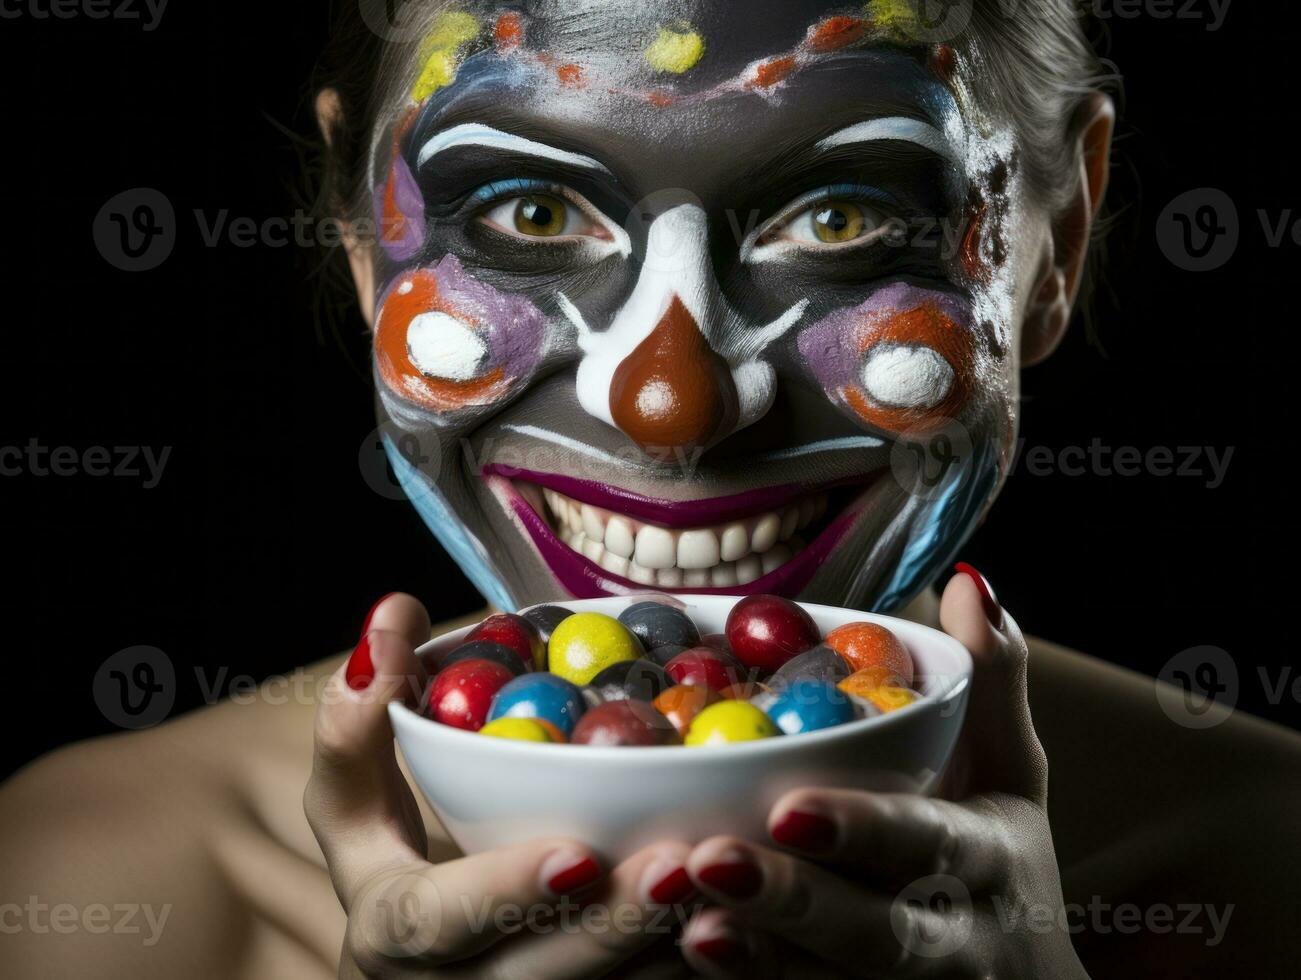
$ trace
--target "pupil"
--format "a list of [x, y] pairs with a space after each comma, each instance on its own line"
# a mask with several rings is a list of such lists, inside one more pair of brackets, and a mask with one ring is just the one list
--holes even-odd
[[523, 204], [523, 214], [526, 220], [539, 226], [545, 227], [550, 225], [553, 220], [552, 209], [533, 200], [526, 200]]
[[822, 212], [818, 215], [818, 221], [831, 231], [835, 233], [841, 232], [848, 226], [849, 222], [848, 216], [844, 211], [837, 209], [829, 209]]

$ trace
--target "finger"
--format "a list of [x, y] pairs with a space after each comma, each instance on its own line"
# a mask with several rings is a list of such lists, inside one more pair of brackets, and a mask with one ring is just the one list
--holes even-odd
[[346, 666], [336, 671], [325, 684], [316, 716], [313, 767], [304, 796], [304, 811], [326, 858], [334, 885], [346, 911], [360, 883], [377, 866], [393, 866], [424, 856], [427, 841], [419, 810], [397, 762], [386, 705], [395, 698], [408, 697], [413, 687], [418, 689], [420, 672], [409, 637], [401, 632], [371, 629], [358, 645], [372, 669], [372, 676], [360, 690], [348, 684]]
[[1028, 646], [1015, 621], [998, 605], [991, 588], [973, 567], [963, 564], [947, 584], [941, 599], [940, 616], [942, 628], [966, 647], [973, 658], [973, 679], [971, 696], [964, 725], [965, 756], [970, 767], [968, 792], [1003, 791], [1017, 794], [1042, 804], [1046, 801], [1047, 763], [1030, 716], [1027, 683]]
[[603, 874], [595, 854], [579, 843], [559, 838], [546, 838], [461, 858], [435, 866], [418, 860], [398, 868], [374, 868], [356, 892], [347, 936], [347, 953], [365, 971], [380, 972], [400, 966], [409, 969], [445, 964], [475, 956], [522, 928], [529, 916], [552, 910], [558, 900], [594, 885]]
[[845, 972], [791, 944], [780, 940], [768, 933], [750, 928], [731, 911], [718, 907], [707, 907], [699, 911], [690, 921], [684, 931], [681, 944], [683, 958], [698, 973], [711, 978], [743, 977], [764, 980], [771, 978], [795, 977], [816, 980], [845, 977]]
[[923, 935], [941, 934], [941, 914], [927, 907], [913, 907], [897, 901], [895, 897], [864, 887], [799, 858], [729, 837], [714, 837], [696, 846], [688, 860], [688, 871], [704, 897], [724, 907], [749, 928], [767, 931], [855, 975], [923, 976], [931, 969], [924, 957], [913, 956], [912, 929]]
[[770, 812], [768, 827], [774, 842], [887, 888], [897, 888], [927, 875], [954, 875], [970, 889], [990, 887], [1002, 882], [1011, 863], [1011, 848], [1003, 829], [1002, 815], [984, 798], [960, 804], [907, 794], [874, 794], [860, 791], [810, 788], [791, 791], [779, 799]]
[[670, 941], [692, 910], [685, 903], [696, 894], [684, 866], [691, 847], [678, 843], [661, 843], [645, 848], [618, 865], [606, 879], [571, 903], [563, 903], [550, 915], [542, 914], [526, 925], [518, 939], [501, 945], [483, 960], [474, 961], [478, 977], [553, 976], [603, 976], [656, 943]]
[[[390, 593], [376, 602], [365, 618], [361, 631], [362, 640], [374, 629], [398, 633], [407, 638], [414, 650], [430, 639], [432, 628], [428, 614], [421, 602], [412, 596], [402, 593]], [[374, 674], [373, 664], [363, 641], [349, 658], [346, 675], [349, 685], [355, 689], [365, 689]]]

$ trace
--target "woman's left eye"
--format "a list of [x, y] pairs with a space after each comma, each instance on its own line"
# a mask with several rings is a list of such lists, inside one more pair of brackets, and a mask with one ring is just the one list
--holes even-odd
[[819, 202], [799, 212], [764, 237], [769, 241], [783, 240], [821, 245], [841, 245], [866, 237], [884, 226], [888, 217], [881, 211], [862, 202], [844, 199], [831, 199]]
[[539, 192], [532, 192], [506, 198], [491, 206], [479, 216], [481, 220], [500, 231], [519, 237], [543, 239], [586, 237], [608, 240], [611, 236], [602, 223], [573, 203], [557, 195]]

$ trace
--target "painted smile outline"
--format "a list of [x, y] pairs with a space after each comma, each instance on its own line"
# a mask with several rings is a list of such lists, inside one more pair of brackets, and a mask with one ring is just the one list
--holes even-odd
[[[796, 483], [768, 486], [721, 497], [682, 501], [660, 500], [598, 482], [558, 474], [529, 471], [500, 464], [487, 464], [480, 473], [490, 491], [519, 521], [554, 575], [574, 598], [655, 592], [727, 595], [769, 593], [792, 597], [800, 593], [829, 553], [837, 546], [858, 517], [863, 502], [885, 468], [821, 483]], [[824, 524], [814, 539], [775, 569], [747, 583], [728, 586], [662, 586], [636, 582], [605, 569], [565, 543], [539, 509], [515, 483], [553, 490], [572, 499], [674, 529], [679, 529], [752, 517], [815, 493], [851, 489], [855, 491]]]

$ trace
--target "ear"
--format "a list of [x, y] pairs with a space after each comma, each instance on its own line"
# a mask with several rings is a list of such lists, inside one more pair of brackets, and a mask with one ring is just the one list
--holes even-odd
[[[373, 327], [375, 298], [374, 293], [374, 266], [371, 252], [357, 236], [351, 222], [340, 221], [342, 239], [356, 290], [360, 308], [367, 325]], [[328, 146], [332, 145], [335, 131], [342, 124], [343, 118], [341, 102], [337, 90], [330, 88], [320, 90], [315, 99], [316, 119], [323, 138]]]
[[1097, 92], [1080, 107], [1072, 131], [1077, 133], [1076, 153], [1078, 160], [1077, 189], [1067, 206], [1054, 218], [1022, 328], [1020, 352], [1022, 366], [1028, 366], [1040, 362], [1052, 353], [1065, 334], [1084, 268], [1093, 224], [1105, 194], [1108, 177], [1110, 148], [1115, 119], [1114, 106], [1109, 96]]

